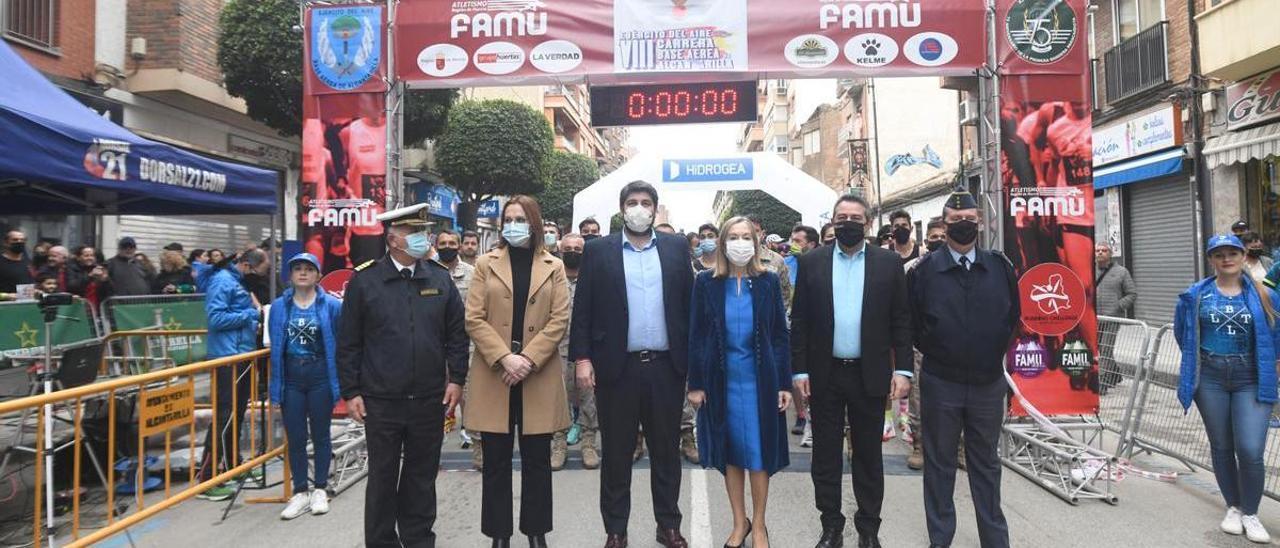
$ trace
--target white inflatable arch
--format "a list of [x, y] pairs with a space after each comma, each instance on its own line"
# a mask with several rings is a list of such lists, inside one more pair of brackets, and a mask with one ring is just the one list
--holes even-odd
[[642, 180], [656, 186], [662, 203], [679, 196], [668, 191], [683, 190], [763, 190], [800, 214], [803, 223], [816, 228], [830, 220], [832, 206], [838, 197], [837, 192], [771, 152], [758, 152], [708, 157], [686, 157], [639, 154], [613, 172], [576, 194], [573, 203], [573, 226], [592, 216], [600, 222], [602, 234], [608, 234], [611, 216], [619, 212], [619, 192], [629, 182]]

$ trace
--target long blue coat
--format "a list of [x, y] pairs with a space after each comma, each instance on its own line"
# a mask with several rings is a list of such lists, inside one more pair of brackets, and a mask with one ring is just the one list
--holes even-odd
[[[727, 374], [726, 367], [725, 284], [733, 281], [714, 277], [711, 270], [697, 275], [690, 305], [689, 389], [706, 391], [706, 402], [698, 411], [698, 443], [701, 465], [725, 472], [728, 440], [726, 393]], [[785, 413], [778, 410], [778, 392], [792, 389], [792, 373], [788, 326], [778, 276], [766, 271], [755, 277], [751, 287], [754, 316], [754, 340], [761, 441], [764, 467], [770, 475], [789, 465], [788, 436]]]

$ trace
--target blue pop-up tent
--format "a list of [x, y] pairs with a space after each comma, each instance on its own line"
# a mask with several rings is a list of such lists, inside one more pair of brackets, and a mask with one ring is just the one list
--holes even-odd
[[0, 136], [0, 214], [272, 214], [277, 210], [278, 175], [274, 172], [210, 158], [138, 136], [104, 118], [62, 91], [27, 63], [4, 42], [0, 41]]

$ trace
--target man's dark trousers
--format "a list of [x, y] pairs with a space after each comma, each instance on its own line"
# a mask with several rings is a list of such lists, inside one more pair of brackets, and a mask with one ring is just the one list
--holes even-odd
[[884, 487], [881, 440], [885, 401], [885, 396], [869, 396], [864, 383], [860, 360], [850, 361], [832, 360], [831, 368], [823, 383], [812, 385], [810, 418], [813, 436], [811, 475], [815, 491], [815, 500], [824, 530], [843, 530], [846, 520], [841, 511], [842, 502], [841, 487], [843, 468], [844, 425], [847, 418], [851, 433], [853, 450], [852, 469], [853, 490], [858, 507], [854, 517], [854, 525], [859, 535], [874, 538], [878, 534]]
[[438, 473], [443, 434], [444, 406], [434, 398], [388, 399], [365, 397], [367, 415], [365, 421], [369, 470], [364, 513], [366, 546], [380, 548], [434, 548], [435, 536], [432, 529], [437, 516], [435, 481]]
[[931, 545], [951, 546], [956, 527], [954, 488], [958, 457], [958, 445], [962, 431], [971, 493], [975, 509], [980, 540], [982, 548], [1005, 548], [1009, 546], [1008, 527], [1001, 509], [1001, 464], [997, 449], [1005, 411], [1005, 396], [1008, 389], [1004, 376], [988, 384], [973, 385], [952, 382], [930, 374], [927, 370], [922, 372], [921, 387], [921, 406], [925, 462], [923, 479], [928, 531]]
[[597, 406], [603, 454], [600, 482], [600, 506], [607, 534], [626, 535], [631, 507], [631, 482], [633, 458], [638, 430], [642, 426], [650, 455], [651, 489], [656, 521], [660, 529], [680, 529], [682, 517], [678, 506], [682, 472], [679, 448], [680, 423], [685, 390], [685, 379], [675, 371], [666, 353], [655, 353], [651, 361], [644, 361], [635, 353], [629, 354], [621, 376], [613, 382], [596, 387]]

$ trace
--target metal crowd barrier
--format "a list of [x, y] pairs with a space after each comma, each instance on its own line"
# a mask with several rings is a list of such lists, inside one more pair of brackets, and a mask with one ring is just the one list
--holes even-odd
[[1127, 427], [1131, 422], [1135, 403], [1141, 389], [1146, 358], [1150, 349], [1151, 331], [1145, 322], [1124, 318], [1098, 316], [1099, 339], [1099, 404], [1098, 417], [1104, 429], [1119, 435], [1122, 447], [1128, 434]]
[[[259, 375], [269, 375], [269, 369], [251, 366], [269, 353], [266, 349], [251, 352], [0, 403], [0, 422], [14, 427], [13, 442], [3, 449], [5, 453], [33, 455], [33, 460], [11, 459], [18, 469], [0, 472], [0, 478], [35, 468], [30, 543], [38, 548], [47, 540], [50, 545], [87, 546], [121, 532], [212, 487], [233, 480], [270, 460], [285, 456], [285, 446], [270, 435], [257, 435], [259, 420], [273, 425], [271, 408], [259, 406]], [[218, 415], [217, 370], [230, 367], [233, 374], [247, 365], [251, 413], [245, 413], [250, 458], [203, 481], [197, 480], [198, 457], [196, 419], [197, 395], [207, 395], [214, 418]], [[55, 464], [65, 467], [69, 458], [72, 471], [70, 480], [61, 480], [59, 499], [70, 499], [65, 514], [54, 519]], [[103, 486], [84, 485], [81, 474], [85, 454], [91, 461]], [[291, 494], [286, 465], [281, 497], [246, 500], [250, 502], [284, 502]], [[221, 436], [214, 435], [209, 450], [215, 463], [229, 448], [219, 446]], [[133, 459], [117, 483], [116, 457], [121, 454]], [[108, 463], [100, 462], [93, 444], [105, 444]], [[175, 474], [174, 460], [180, 460], [186, 452], [186, 473]], [[144, 495], [149, 487], [158, 490], [157, 479], [163, 474], [163, 494]], [[123, 483], [134, 494], [117, 498], [116, 489]], [[241, 438], [234, 436], [230, 452], [239, 455]], [[232, 428], [238, 427], [241, 419], [228, 412]], [[85, 526], [84, 517], [96, 518], [102, 522]], [[174, 448], [174, 439], [186, 435], [186, 440]], [[231, 402], [240, 388], [233, 382]], [[105, 413], [106, 428], [97, 425]], [[126, 426], [124, 433], [117, 431], [117, 423]], [[266, 416], [258, 419], [258, 408]], [[185, 488], [173, 486], [185, 481]], [[89, 498], [106, 502], [87, 502]]]

